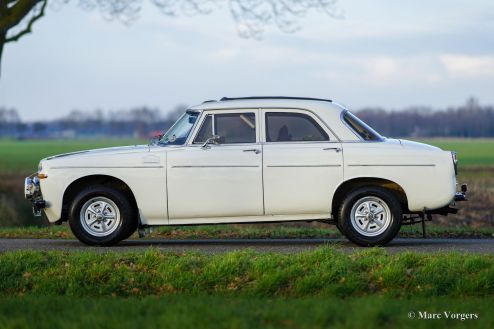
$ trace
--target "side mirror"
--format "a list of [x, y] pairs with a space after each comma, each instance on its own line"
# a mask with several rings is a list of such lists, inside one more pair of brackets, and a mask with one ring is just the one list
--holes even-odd
[[202, 148], [210, 148], [210, 144], [218, 145], [220, 141], [220, 136], [218, 135], [213, 135], [212, 137], [208, 138], [204, 144], [203, 143]]

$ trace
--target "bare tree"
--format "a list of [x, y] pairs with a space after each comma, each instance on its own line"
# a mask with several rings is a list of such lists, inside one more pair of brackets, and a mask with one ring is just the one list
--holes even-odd
[[[236, 24], [239, 35], [246, 38], [260, 38], [266, 25], [274, 25], [284, 32], [296, 32], [299, 28], [298, 19], [311, 10], [319, 11], [327, 14], [332, 17], [340, 17], [341, 13], [337, 6], [337, 0], [150, 0], [165, 16], [208, 14], [217, 8], [227, 7]], [[44, 16], [49, 1], [57, 5], [76, 1], [80, 7], [87, 10], [99, 10], [107, 18], [129, 24], [138, 18], [144, 0], [0, 0], [0, 63], [5, 44], [18, 41], [23, 37], [31, 32], [35, 23]]]

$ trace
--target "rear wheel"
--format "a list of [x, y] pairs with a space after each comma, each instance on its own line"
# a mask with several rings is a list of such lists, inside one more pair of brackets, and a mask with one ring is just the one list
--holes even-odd
[[393, 193], [381, 187], [361, 187], [349, 193], [344, 200], [340, 208], [338, 216], [338, 227], [347, 238], [358, 245], [365, 246], [380, 246], [384, 245], [393, 239], [397, 234], [400, 228], [401, 224], [402, 211], [400, 203]]
[[94, 186], [83, 190], [76, 196], [69, 210], [69, 224], [74, 235], [82, 242], [89, 245], [113, 245], [130, 236], [135, 230], [137, 226], [137, 218], [134, 209], [126, 196], [118, 190], [105, 186]]

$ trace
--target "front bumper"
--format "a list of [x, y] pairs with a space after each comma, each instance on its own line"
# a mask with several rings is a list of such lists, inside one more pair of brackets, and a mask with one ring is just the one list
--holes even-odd
[[31, 201], [34, 216], [41, 216], [42, 209], [46, 208], [46, 203], [43, 199], [40, 187], [40, 181], [37, 173], [35, 173], [25, 178], [24, 187], [24, 195], [27, 200]]

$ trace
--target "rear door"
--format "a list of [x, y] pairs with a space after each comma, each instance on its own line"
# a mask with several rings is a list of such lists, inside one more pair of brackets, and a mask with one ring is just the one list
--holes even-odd
[[343, 179], [343, 154], [341, 144], [322, 121], [314, 114], [308, 110], [282, 109], [262, 109], [262, 124], [263, 130], [262, 137], [264, 141], [263, 153], [264, 198], [266, 215], [323, 214], [331, 214], [331, 202], [334, 191]]

